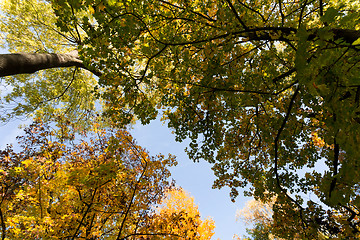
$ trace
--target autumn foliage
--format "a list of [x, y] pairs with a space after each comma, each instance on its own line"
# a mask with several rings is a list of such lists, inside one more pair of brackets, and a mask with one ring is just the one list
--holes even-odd
[[[7, 77], [5, 83], [14, 89], [4, 99], [6, 103], [15, 103], [15, 107], [0, 120], [5, 121], [12, 117], [34, 112], [38, 116], [46, 118], [59, 114], [87, 124], [81, 116], [95, 111], [96, 101], [100, 100], [102, 114], [122, 127], [135, 119], [147, 124], [160, 114], [173, 130], [178, 141], [189, 139], [188, 157], [196, 161], [203, 159], [211, 163], [216, 177], [214, 188], [229, 187], [231, 200], [235, 201], [241, 190], [246, 189], [246, 194], [266, 204], [276, 195], [276, 201], [273, 206], [273, 234], [281, 238], [288, 238], [296, 233], [303, 239], [315, 239], [321, 236], [344, 239], [359, 237], [360, 231], [360, 147], [360, 81], [359, 76], [360, 64], [360, 3], [356, 0], [311, 1], [239, 0], [87, 0], [80, 1], [72, 0], [8, 0], [3, 8], [4, 14], [0, 27], [10, 51], [62, 53], [74, 50], [79, 53], [79, 60], [84, 68], [96, 73], [99, 78], [90, 78], [89, 73], [75, 69], [56, 69], [35, 75]], [[14, 172], [21, 175], [25, 166], [20, 164]], [[84, 170], [77, 170], [80, 177]]]
[[194, 202], [194, 198], [189, 195], [186, 191], [181, 188], [176, 188], [167, 191], [165, 195], [157, 209], [152, 221], [152, 227], [156, 230], [170, 233], [173, 237], [170, 239], [187, 239], [206, 240], [210, 240], [214, 233], [215, 223], [212, 219], [208, 218], [203, 221], [200, 217], [200, 212]]
[[[25, 129], [25, 135], [18, 138], [20, 145], [20, 152], [16, 152], [11, 145], [1, 152], [0, 184], [0, 212], [1, 228], [0, 235], [2, 239], [128, 239], [132, 236], [143, 237], [159, 235], [166, 238], [175, 234], [183, 239], [209, 239], [209, 237], [194, 238], [189, 236], [189, 231], [196, 235], [203, 236], [202, 230], [206, 232], [204, 236], [210, 236], [213, 226], [211, 221], [202, 223], [199, 219], [199, 213], [194, 205], [183, 205], [182, 214], [191, 216], [195, 226], [183, 226], [183, 221], [173, 218], [169, 219], [168, 212], [155, 212], [155, 205], [161, 203], [165, 193], [172, 185], [167, 181], [170, 174], [168, 168], [177, 164], [173, 156], [166, 158], [161, 155], [150, 157], [146, 151], [137, 145], [127, 131], [108, 128], [101, 128], [96, 123], [90, 132], [79, 134], [74, 133], [69, 125], [59, 125], [54, 128], [38, 121]], [[158, 220], [168, 223], [171, 228], [156, 228]], [[182, 199], [176, 194], [177, 201]], [[192, 199], [187, 196], [189, 201], [193, 204]]]

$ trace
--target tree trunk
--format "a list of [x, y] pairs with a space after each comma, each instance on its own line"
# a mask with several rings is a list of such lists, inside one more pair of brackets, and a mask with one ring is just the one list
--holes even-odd
[[[36, 71], [53, 68], [67, 67], [71, 67], [75, 66], [87, 69], [83, 64], [82, 60], [79, 59], [77, 51], [76, 50], [66, 54], [42, 53], [22, 53], [4, 54], [0, 54], [0, 77], [8, 76], [12, 75], [21, 74], [28, 74], [35, 73]], [[99, 76], [99, 73], [92, 72], [95, 74]]]

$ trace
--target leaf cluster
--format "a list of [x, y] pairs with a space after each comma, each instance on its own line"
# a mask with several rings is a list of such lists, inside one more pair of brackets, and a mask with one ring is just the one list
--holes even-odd
[[[93, 125], [93, 130], [75, 138], [62, 137], [59, 133], [71, 130], [67, 129], [59, 129], [55, 132], [48, 125], [38, 121], [25, 129], [25, 135], [18, 138], [22, 150], [17, 153], [10, 146], [1, 153], [0, 219], [1, 225], [0, 237], [4, 239], [124, 239], [137, 234], [149, 234], [148, 230], [154, 210], [152, 206], [159, 204], [165, 192], [171, 185], [168, 181], [170, 174], [168, 168], [176, 164], [174, 157], [170, 156], [166, 158], [161, 155], [151, 158], [146, 151], [137, 145], [127, 131], [101, 128], [97, 125]], [[164, 233], [155, 229], [151, 233], [155, 235]]]

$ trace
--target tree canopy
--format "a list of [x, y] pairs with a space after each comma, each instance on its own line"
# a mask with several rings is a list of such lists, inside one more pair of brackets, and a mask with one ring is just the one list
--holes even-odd
[[[214, 187], [231, 187], [231, 198], [235, 200], [239, 188], [249, 187], [247, 194], [265, 202], [276, 196], [274, 207], [274, 221], [278, 229], [272, 233], [279, 237], [288, 238], [296, 233], [305, 238], [315, 238], [321, 234], [331, 237], [345, 238], [359, 235], [360, 200], [359, 195], [359, 107], [360, 89], [359, 70], [360, 18], [358, 1], [329, 1], [317, 0], [283, 1], [259, 0], [252, 1], [228, 0], [189, 1], [185, 0], [143, 0], [139, 1], [89, 0], [78, 1], [68, 0], [51, 0], [50, 14], [55, 14], [54, 23], [58, 32], [78, 50], [79, 58], [87, 69], [98, 73], [98, 96], [102, 98], [104, 114], [120, 125], [126, 124], [135, 118], [146, 124], [160, 113], [174, 131], [177, 140], [192, 139], [187, 153], [194, 160], [204, 159], [213, 164], [214, 173], [217, 177]], [[309, 194], [313, 195], [313, 199], [304, 199]]]
[[[208, 218], [203, 221], [200, 217], [200, 212], [194, 202], [194, 198], [184, 190], [180, 188], [175, 188], [166, 192], [157, 210], [152, 222], [153, 223], [152, 227], [154, 231], [168, 232], [173, 234], [172, 239], [189, 239], [210, 240], [214, 233], [215, 223], [212, 219]], [[173, 236], [180, 236], [177, 238]]]
[[[179, 199], [175, 193], [185, 195], [182, 191], [174, 189], [173, 184], [168, 179], [170, 175], [169, 167], [176, 165], [176, 159], [171, 155], [166, 158], [162, 155], [151, 157], [144, 149], [137, 145], [127, 131], [108, 128], [103, 128], [96, 122], [90, 130], [80, 135], [68, 124], [58, 125], [55, 129], [40, 121], [36, 121], [25, 129], [25, 135], [18, 137], [21, 151], [17, 152], [10, 146], [0, 152], [0, 194], [0, 239], [132, 239], [136, 237], [146, 239], [189, 239], [188, 231], [195, 235], [190, 239], [209, 239], [213, 235], [214, 223], [208, 220], [202, 222], [198, 209], [189, 196]], [[185, 225], [180, 217], [174, 216], [179, 213], [169, 210], [156, 211], [156, 205], [167, 204], [164, 209], [171, 207], [171, 201], [191, 201], [192, 205], [184, 204], [180, 213], [188, 216], [187, 221], [191, 220], [194, 225]], [[159, 222], [166, 222], [171, 228], [159, 227]], [[170, 190], [174, 196], [167, 194]]]

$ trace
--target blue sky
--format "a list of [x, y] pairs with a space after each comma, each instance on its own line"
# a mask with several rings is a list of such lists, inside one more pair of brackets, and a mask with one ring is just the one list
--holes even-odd
[[195, 201], [198, 205], [202, 217], [211, 216], [215, 221], [216, 227], [213, 239], [231, 240], [234, 234], [238, 234], [240, 236], [244, 235], [246, 226], [241, 222], [236, 222], [236, 210], [244, 207], [245, 203], [250, 199], [242, 196], [240, 190], [240, 195], [237, 199], [236, 203], [232, 203], [229, 196], [229, 189], [212, 189], [212, 184], [215, 178], [211, 169], [211, 165], [203, 160], [197, 163], [189, 160], [184, 150], [187, 145], [186, 142], [180, 143], [175, 141], [175, 136], [171, 134], [171, 130], [164, 124], [157, 119], [148, 125], [142, 125], [138, 124], [134, 126], [134, 129], [130, 131], [140, 146], [145, 147], [153, 155], [159, 153], [165, 154], [170, 153], [177, 156], [178, 166], [171, 168], [172, 176], [178, 185], [182, 187], [194, 197]]

